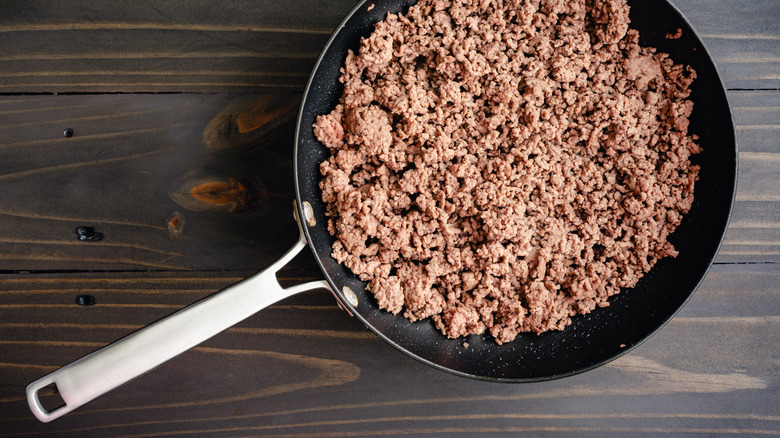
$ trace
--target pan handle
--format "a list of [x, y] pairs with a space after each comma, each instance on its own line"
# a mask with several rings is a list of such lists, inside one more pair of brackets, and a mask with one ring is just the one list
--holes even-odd
[[[307, 244], [296, 213], [300, 235], [295, 245], [267, 269], [152, 324], [45, 376], [28, 385], [26, 392], [29, 405], [34, 415], [42, 422], [49, 422], [138, 377], [232, 326], [270, 305], [294, 294], [317, 288], [331, 289], [327, 282], [323, 280], [282, 288], [276, 278], [276, 273], [298, 254]], [[37, 392], [53, 383], [65, 404], [49, 412], [41, 403]]]

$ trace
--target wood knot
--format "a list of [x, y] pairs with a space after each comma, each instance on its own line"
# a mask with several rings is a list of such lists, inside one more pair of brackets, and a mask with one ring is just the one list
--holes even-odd
[[245, 185], [233, 178], [229, 178], [228, 182], [206, 182], [191, 188], [190, 193], [193, 198], [203, 202], [217, 206], [230, 206], [230, 211], [233, 212], [244, 210], [248, 207], [252, 200], [252, 195]]
[[171, 236], [177, 236], [181, 234], [183, 230], [184, 226], [184, 218], [182, 214], [178, 212], [173, 212], [166, 221], [167, 229]]
[[[236, 213], [249, 209], [254, 204], [265, 200], [269, 196], [259, 181], [251, 181], [241, 178], [228, 177], [224, 179], [211, 177], [201, 177], [191, 174], [186, 174], [175, 183], [169, 195], [175, 202], [183, 207], [193, 211], [220, 210]], [[172, 216], [168, 225], [172, 229], [180, 228], [183, 223], [179, 223], [180, 217]]]
[[263, 144], [277, 133], [279, 129], [287, 125], [291, 125], [295, 118], [300, 99], [299, 95], [287, 93], [268, 93], [255, 98], [242, 97], [233, 101], [225, 109], [215, 116], [205, 129], [203, 135], [203, 142], [213, 149], [251, 149]]

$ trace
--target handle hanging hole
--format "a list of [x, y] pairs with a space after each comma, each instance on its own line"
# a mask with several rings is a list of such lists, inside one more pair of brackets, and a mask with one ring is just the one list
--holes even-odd
[[43, 408], [48, 412], [52, 412], [65, 406], [66, 404], [62, 398], [58, 389], [56, 383], [52, 382], [38, 390], [38, 397]]

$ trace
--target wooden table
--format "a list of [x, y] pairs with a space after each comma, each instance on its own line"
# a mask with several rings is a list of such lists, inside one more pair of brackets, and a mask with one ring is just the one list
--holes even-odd
[[[629, 432], [661, 436], [780, 435], [780, 124], [780, 3], [776, 0], [674, 0], [708, 45], [723, 75], [736, 120], [739, 146], [739, 184], [731, 225], [712, 270], [690, 302], [662, 331], [627, 355], [594, 371], [553, 382], [513, 385], [467, 380], [434, 370], [395, 351], [338, 308], [327, 291], [308, 292], [277, 304], [139, 379], [54, 422], [41, 425], [28, 411], [23, 389], [31, 381], [267, 266], [295, 242], [296, 228], [291, 215], [294, 116], [308, 74], [321, 47], [354, 1], [244, 1], [60, 2], [0, 2], [0, 437], [313, 436], [499, 436], [522, 432], [547, 436], [635, 436]], [[310, 255], [302, 255], [283, 271], [282, 280], [287, 285], [321, 277]], [[79, 241], [77, 227], [91, 227], [102, 239]]]

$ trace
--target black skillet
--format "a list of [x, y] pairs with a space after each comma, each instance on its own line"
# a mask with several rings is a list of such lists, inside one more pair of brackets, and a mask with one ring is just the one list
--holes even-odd
[[[689, 24], [674, 6], [659, 0], [629, 0], [631, 26], [639, 30], [641, 46], [653, 46], [669, 54], [675, 62], [689, 64], [698, 72], [691, 98], [695, 102], [689, 131], [698, 134], [703, 151], [693, 159], [702, 169], [695, 187], [694, 205], [670, 240], [681, 253], [677, 258], [661, 260], [633, 289], [623, 291], [611, 300], [611, 306], [575, 318], [571, 326], [560, 332], [550, 332], [540, 335], [528, 334], [500, 347], [488, 336], [467, 337], [468, 348], [463, 347], [464, 339], [448, 340], [429, 322], [413, 323], [378, 309], [372, 296], [349, 270], [335, 262], [329, 255], [333, 239], [325, 228], [324, 204], [320, 199], [318, 166], [329, 154], [314, 137], [311, 127], [317, 115], [329, 113], [337, 103], [342, 90], [338, 79], [348, 48], [356, 52], [361, 38], [370, 35], [374, 23], [384, 18], [387, 12], [405, 11], [415, 1], [366, 1], [356, 7], [327, 44], [311, 75], [299, 116], [296, 141], [296, 189], [299, 202], [307, 201], [312, 207], [317, 224], [304, 230], [323, 272], [344, 303], [343, 286], [349, 287], [357, 297], [358, 304], [349, 308], [369, 328], [387, 342], [416, 359], [442, 370], [469, 377], [494, 381], [525, 382], [557, 378], [592, 369], [625, 353], [660, 329], [686, 302], [705, 275], [717, 252], [728, 222], [735, 190], [736, 174], [736, 148], [734, 127], [723, 84], [707, 51]], [[665, 38], [679, 28], [683, 31], [680, 39]]]
[[[521, 335], [513, 342], [499, 346], [488, 336], [470, 336], [465, 339], [447, 339], [428, 321], [414, 323], [378, 309], [376, 302], [355, 275], [329, 257], [333, 240], [326, 229], [325, 207], [320, 197], [318, 166], [329, 153], [313, 136], [312, 126], [317, 115], [329, 113], [339, 100], [341, 89], [338, 77], [348, 49], [357, 50], [360, 38], [370, 34], [375, 23], [384, 18], [387, 12], [402, 12], [415, 2], [367, 0], [355, 7], [332, 36], [317, 61], [304, 94], [297, 125], [295, 155], [296, 212], [301, 226], [301, 238], [281, 259], [262, 272], [105, 347], [30, 384], [26, 390], [31, 410], [41, 421], [48, 422], [146, 372], [273, 303], [291, 295], [316, 287], [331, 288], [339, 302], [378, 336], [404, 353], [433, 367], [465, 377], [502, 382], [529, 382], [559, 378], [589, 370], [621, 356], [659, 330], [689, 299], [705, 275], [716, 254], [726, 229], [734, 197], [737, 154], [733, 121], [722, 83], [711, 59], [697, 35], [675, 7], [660, 0], [630, 0], [632, 26], [640, 31], [640, 43], [670, 54], [676, 62], [691, 65], [698, 73], [691, 97], [695, 104], [690, 121], [690, 132], [699, 135], [703, 152], [694, 157], [694, 162], [701, 165], [700, 180], [696, 182], [693, 207], [670, 239], [680, 253], [676, 259], [663, 259], [635, 286], [610, 299], [612, 305], [572, 319], [573, 323], [563, 331]], [[283, 289], [275, 279], [275, 273], [308, 243], [327, 280]], [[45, 410], [38, 397], [38, 390], [55, 383], [65, 405], [52, 411]], [[682, 38], [668, 40], [666, 33], [674, 33], [681, 28]]]

